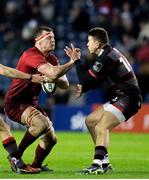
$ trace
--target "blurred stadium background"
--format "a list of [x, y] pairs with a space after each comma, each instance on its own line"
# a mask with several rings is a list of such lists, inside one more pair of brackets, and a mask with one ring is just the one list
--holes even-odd
[[[88, 53], [86, 46], [88, 30], [96, 26], [100, 26], [106, 28], [110, 36], [111, 44], [119, 49], [130, 61], [138, 78], [138, 79], [143, 95], [144, 104], [140, 112], [127, 123], [122, 124], [122, 125], [114, 131], [149, 132], [149, 85], [148, 81], [149, 77], [149, 2], [146, 0], [120, 0], [67, 0], [0, 0], [0, 10], [1, 14], [0, 19], [0, 63], [11, 67], [15, 67], [19, 57], [23, 51], [33, 45], [33, 33], [37, 26], [43, 25], [47, 25], [53, 28], [56, 36], [56, 47], [55, 54], [59, 57], [61, 65], [68, 60], [63, 50], [65, 46], [72, 42], [78, 47], [82, 48], [82, 60], [90, 60], [91, 58]], [[69, 90], [65, 91], [58, 89], [54, 95], [49, 96], [42, 92], [39, 98], [42, 105], [46, 110], [48, 114], [52, 116], [56, 130], [75, 131], [87, 131], [84, 122], [86, 115], [93, 110], [96, 106], [105, 102], [108, 96], [108, 90], [106, 86], [104, 88], [107, 93], [106, 94], [99, 88], [89, 92], [79, 99], [75, 99], [74, 91], [75, 85], [78, 81], [76, 74], [75, 68], [74, 68], [66, 74], [71, 84]], [[5, 117], [3, 109], [3, 98], [10, 84], [11, 79], [2, 77], [0, 80], [0, 112]], [[6, 121], [10, 124], [12, 128], [17, 129], [23, 128], [20, 125], [13, 123], [7, 119]]]
[[[109, 150], [112, 164], [115, 169], [114, 174], [99, 176], [79, 176], [74, 173], [91, 163], [93, 149], [93, 145], [90, 137], [88, 133], [81, 133], [87, 131], [86, 127], [84, 123], [86, 116], [99, 105], [105, 102], [109, 93], [106, 85], [104, 89], [107, 93], [107, 95], [99, 88], [89, 92], [79, 99], [75, 99], [74, 91], [75, 85], [78, 81], [76, 74], [75, 67], [67, 73], [68, 78], [71, 84], [69, 90], [65, 91], [58, 89], [54, 95], [49, 96], [42, 92], [39, 98], [42, 105], [52, 117], [56, 131], [63, 131], [57, 133], [59, 141], [56, 147], [52, 152], [52, 156], [48, 157], [46, 161], [51, 167], [55, 169], [55, 173], [50, 175], [42, 173], [38, 175], [32, 176], [32, 178], [111, 178], [148, 178], [149, 161], [148, 150], [148, 134], [140, 134], [149, 132], [149, 85], [148, 81], [149, 77], [149, 1], [147, 0], [70, 0], [0, 0], [0, 63], [11, 67], [15, 67], [19, 57], [23, 51], [33, 45], [33, 33], [37, 26], [43, 25], [47, 25], [53, 28], [56, 36], [56, 48], [55, 53], [59, 58], [61, 64], [65, 63], [68, 59], [65, 55], [63, 50], [65, 46], [72, 42], [77, 46], [83, 49], [82, 54], [82, 60], [89, 60], [91, 59], [86, 48], [87, 34], [89, 29], [96, 26], [102, 26], [107, 30], [110, 36], [111, 44], [121, 50], [130, 60], [138, 79], [143, 95], [144, 104], [140, 112], [126, 123], [123, 123], [113, 131], [122, 133], [112, 133], [111, 137], [112, 139]], [[9, 124], [13, 130], [17, 130], [24, 129], [21, 125], [14, 123], [5, 117], [3, 107], [3, 99], [12, 79], [0, 77], [0, 113]], [[15, 174], [10, 171], [9, 165], [6, 159], [7, 153], [0, 145], [1, 158], [0, 173], [0, 177], [7, 178], [30, 178], [30, 176], [20, 175]], [[25, 162], [31, 162], [37, 141], [25, 152]], [[12, 131], [18, 143], [23, 135], [23, 131]], [[131, 132], [127, 134], [122, 132]]]

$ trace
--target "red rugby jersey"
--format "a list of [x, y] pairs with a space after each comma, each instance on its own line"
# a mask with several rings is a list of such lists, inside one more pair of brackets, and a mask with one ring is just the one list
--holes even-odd
[[[41, 90], [41, 85], [36, 83], [33, 83], [28, 80], [26, 80], [14, 79], [10, 87], [5, 96], [5, 101], [10, 101], [15, 100], [21, 102], [28, 103], [33, 100], [37, 99], [38, 96]], [[39, 66], [43, 64], [48, 62], [52, 64], [52, 65], [56, 65], [58, 64], [58, 60], [56, 56], [50, 53], [48, 57], [46, 57], [35, 47], [33, 47], [24, 52], [20, 58], [17, 65], [16, 69], [17, 69], [24, 72], [32, 74], [39, 73], [37, 70]]]

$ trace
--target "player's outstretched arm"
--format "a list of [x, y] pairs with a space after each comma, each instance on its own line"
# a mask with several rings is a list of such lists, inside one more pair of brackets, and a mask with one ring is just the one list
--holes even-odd
[[64, 50], [68, 57], [70, 57], [71, 60], [76, 60], [80, 59], [81, 56], [81, 52], [79, 48], [75, 48], [73, 44], [71, 44], [71, 47], [66, 46]]
[[66, 53], [66, 51], [70, 54], [69, 58], [70, 56], [70, 61], [62, 65], [53, 66], [52, 64], [48, 63], [42, 64], [44, 65], [39, 66], [38, 71], [42, 74], [46, 75], [48, 77], [53, 81], [54, 81], [61, 77], [62, 76], [73, 67], [74, 63], [79, 59], [80, 59], [80, 54], [82, 53], [78, 52], [78, 48], [76, 48], [70, 47], [72, 48], [67, 47], [64, 49]]
[[47, 80], [45, 79], [44, 78], [44, 77], [38, 74], [34, 74], [34, 75], [22, 72], [18, 70], [5, 66], [1, 64], [0, 65], [0, 75], [1, 75], [11, 78], [22, 79], [27, 80], [31, 80], [31, 82], [37, 83], [41, 83], [42, 82]]
[[0, 66], [0, 74], [7, 77], [11, 78], [26, 79], [30, 79], [30, 77], [31, 75], [17, 70], [3, 65], [1, 63]]

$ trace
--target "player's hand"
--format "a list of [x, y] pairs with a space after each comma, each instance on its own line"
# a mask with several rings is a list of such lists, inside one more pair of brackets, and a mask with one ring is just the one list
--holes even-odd
[[35, 83], [39, 83], [43, 82], [43, 78], [42, 75], [38, 74], [32, 74], [32, 77], [31, 82]]
[[48, 82], [52, 82], [52, 80], [50, 80], [47, 76], [39, 74], [33, 74], [32, 77], [31, 82], [35, 83], [39, 83], [39, 84]]
[[81, 84], [77, 84], [76, 89], [76, 97], [78, 98], [82, 96], [82, 85]]
[[42, 75], [42, 79], [43, 77], [42, 82], [44, 83], [48, 82], [51, 83], [55, 81], [56, 80], [51, 79], [45, 75]]
[[66, 46], [64, 50], [66, 54], [70, 57], [71, 61], [75, 62], [76, 60], [80, 59], [81, 55], [81, 50], [79, 48], [75, 48], [73, 44], [71, 44], [71, 47]]

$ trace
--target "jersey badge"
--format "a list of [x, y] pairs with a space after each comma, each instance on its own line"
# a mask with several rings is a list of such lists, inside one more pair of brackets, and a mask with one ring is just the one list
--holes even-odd
[[96, 61], [94, 65], [93, 64], [93, 69], [95, 72], [99, 72], [100, 71], [102, 67], [102, 63]]

